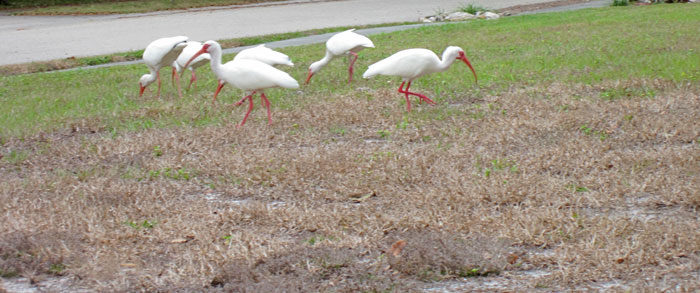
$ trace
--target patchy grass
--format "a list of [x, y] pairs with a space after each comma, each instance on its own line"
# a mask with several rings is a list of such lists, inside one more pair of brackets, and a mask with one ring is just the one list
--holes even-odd
[[[463, 66], [418, 80], [412, 88], [436, 99], [437, 106], [419, 105], [408, 115], [397, 91], [398, 79], [383, 77], [346, 85], [346, 63], [336, 60], [299, 91], [281, 90], [268, 91], [273, 104], [273, 126], [266, 127], [266, 114], [258, 108], [242, 130], [235, 127], [245, 110], [230, 106], [242, 96], [239, 91], [226, 87], [216, 108], [209, 105], [216, 80], [202, 72], [199, 86], [180, 99], [166, 79], [163, 97], [137, 97], [136, 80], [146, 70], [141, 66], [59, 73], [4, 77], [0, 89], [3, 112], [0, 155], [0, 232], [0, 273], [5, 276], [23, 276], [38, 280], [52, 276], [77, 277], [61, 291], [88, 289], [99, 291], [273, 291], [283, 285], [291, 291], [465, 291], [484, 290], [526, 291], [542, 287], [550, 291], [577, 290], [696, 290], [700, 259], [699, 182], [700, 170], [700, 91], [696, 34], [690, 27], [697, 24], [695, 5], [609, 8], [434, 27], [373, 37], [378, 49], [362, 51], [358, 69], [409, 45], [441, 50], [448, 44], [462, 45], [479, 75], [480, 87], [473, 87], [469, 70]], [[301, 80], [309, 63], [323, 56], [322, 45], [283, 49], [298, 65], [289, 72]], [[675, 24], [679, 34], [669, 35], [661, 24]], [[626, 22], [654, 22], [642, 31]], [[626, 30], [624, 34], [610, 35], [611, 28]]]
[[[458, 65], [447, 72], [423, 77], [414, 86], [439, 102], [446, 102], [469, 95], [480, 95], [488, 91], [501, 91], [513, 84], [532, 84], [559, 81], [598, 85], [603, 80], [617, 80], [621, 77], [683, 81], [697, 81], [700, 76], [700, 68], [691, 65], [700, 63], [700, 53], [695, 46], [700, 40], [693, 30], [699, 21], [692, 16], [699, 8], [693, 5], [680, 4], [645, 7], [607, 8], [557, 14], [532, 15], [507, 18], [494, 22], [476, 22], [430, 27], [372, 37], [378, 49], [364, 50], [357, 66], [359, 72], [369, 64], [405, 47], [426, 47], [438, 52], [448, 45], [461, 45], [479, 73], [480, 87], [474, 87], [464, 67]], [[0, 112], [0, 136], [16, 136], [63, 129], [98, 131], [107, 130], [114, 132], [180, 125], [204, 125], [230, 122], [230, 107], [213, 107], [201, 101], [210, 99], [216, 81], [206, 68], [201, 68], [199, 85], [182, 99], [175, 98], [173, 89], [165, 77], [163, 100], [154, 99], [152, 92], [138, 99], [136, 82], [140, 75], [147, 72], [142, 64], [122, 67], [44, 74], [1, 77], [0, 82], [0, 108], [13, 110]], [[399, 87], [396, 79], [381, 77], [348, 85], [342, 82], [346, 61], [338, 59], [315, 77], [310, 86], [305, 86], [299, 91], [273, 90], [269, 92], [276, 110], [306, 106], [306, 96], [320, 95], [330, 97], [352, 93], [360, 99], [376, 99], [376, 89], [383, 88], [389, 81], [392, 87]], [[323, 44], [281, 49], [290, 56], [298, 66], [286, 70], [299, 80], [304, 80], [309, 63], [322, 58]], [[621, 86], [617, 83], [607, 83], [599, 96], [607, 100], [639, 95], [654, 96], [654, 91], [641, 84], [638, 88]], [[225, 86], [220, 105], [226, 105], [239, 98], [241, 92]], [[660, 22], [680, 24], [673, 35], [661, 26], [653, 24]], [[424, 115], [426, 119], [444, 119], [446, 112], [430, 111]], [[473, 109], [473, 117], [478, 119], [484, 113], [484, 109]], [[643, 15], [640, 26], [625, 25]], [[531, 95], [548, 99], [539, 92]], [[356, 91], [356, 86], [367, 90]], [[468, 34], [464, 31], [479, 31]]]
[[172, 10], [214, 6], [221, 6], [257, 3], [275, 2], [280, 0], [189, 0], [185, 1], [181, 0], [150, 0], [128, 1], [113, 1], [108, 0], [96, 1], [91, 0], [83, 1], [73, 1], [83, 3], [72, 4], [68, 4], [67, 1], [40, 1], [10, 0], [10, 5], [0, 5], [0, 10], [7, 9], [12, 9], [14, 15], [74, 15], [97, 14], [114, 14], [141, 13], [166, 10]]
[[[1, 150], [27, 153], [24, 161], [0, 161], [0, 220], [9, 224], [0, 227], [0, 270], [23, 276], [55, 273], [50, 264], [64, 264], [63, 274], [82, 276], [73, 286], [105, 291], [180, 288], [266, 291], [265, 286], [291, 284], [303, 291], [323, 291], [333, 287], [354, 290], [429, 288], [448, 286], [475, 286], [482, 278], [515, 289], [536, 288], [536, 284], [555, 290], [591, 287], [608, 282], [631, 288], [665, 288], [672, 285], [693, 290], [700, 261], [700, 232], [698, 187], [699, 87], [638, 79], [632, 83], [651, 83], [658, 94], [655, 99], [600, 100], [595, 86], [567, 83], [514, 86], [507, 91], [453, 100], [451, 104], [417, 107], [414, 114], [406, 115], [392, 89], [380, 89], [373, 100], [358, 99], [352, 95], [313, 96], [306, 108], [276, 110], [274, 126], [265, 128], [265, 114], [257, 115], [248, 128], [236, 129], [234, 123], [160, 128], [125, 132], [113, 137], [109, 132], [56, 133], [8, 140]], [[468, 118], [468, 110], [475, 103], [487, 108], [489, 103], [500, 103], [509, 115], [490, 114], [479, 120]], [[611, 132], [605, 141], [580, 132], [582, 125]], [[424, 120], [421, 114], [457, 108], [443, 120]], [[407, 244], [395, 257], [390, 246], [401, 239]], [[198, 170], [185, 181], [173, 170]], [[381, 129], [392, 129], [390, 139], [377, 139]], [[332, 131], [339, 124], [346, 130], [342, 136]], [[570, 105], [569, 111], [556, 111], [563, 102]], [[549, 100], [530, 95], [534, 92], [550, 95]], [[406, 129], [394, 128], [406, 116]], [[156, 271], [163, 273], [155, 279], [144, 278]], [[152, 154], [156, 145], [164, 151], [158, 156]], [[629, 113], [636, 113], [631, 122], [622, 118]], [[143, 180], [152, 169], [161, 173]]]

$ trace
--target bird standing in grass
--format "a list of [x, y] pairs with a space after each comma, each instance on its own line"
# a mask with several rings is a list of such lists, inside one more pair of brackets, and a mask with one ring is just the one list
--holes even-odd
[[194, 54], [200, 50], [202, 46], [202, 42], [190, 41], [177, 58], [173, 63], [173, 80], [177, 79], [177, 74], [181, 74], [186, 69], [191, 70], [191, 78], [187, 88], [188, 90], [192, 84], [197, 81], [195, 69], [205, 64], [210, 62], [210, 54], [203, 54], [199, 56], [194, 60], [193, 60], [188, 68], [183, 68], [187, 62]]
[[[369, 66], [368, 70], [363, 75], [364, 79], [377, 75], [401, 76], [403, 80], [398, 90], [399, 93], [405, 94], [407, 105], [407, 111], [411, 112], [411, 104], [409, 99], [409, 95], [413, 95], [418, 97], [420, 102], [425, 101], [430, 104], [435, 104], [435, 102], [421, 94], [408, 91], [412, 81], [421, 76], [431, 73], [444, 71], [449, 68], [454, 61], [461, 60], [472, 70], [477, 83], [477, 76], [472, 66], [466, 57], [463, 49], [455, 46], [449, 46], [444, 50], [441, 61], [433, 51], [419, 48], [402, 50], [384, 59]], [[407, 88], [403, 89], [405, 83]]]
[[253, 108], [253, 95], [260, 91], [261, 103], [267, 108], [268, 124], [271, 124], [271, 116], [270, 103], [264, 93], [264, 89], [275, 87], [292, 88], [299, 88], [299, 83], [288, 74], [260, 61], [248, 59], [235, 60], [221, 65], [222, 55], [222, 50], [220, 44], [214, 41], [206, 41], [203, 46], [187, 63], [185, 67], [198, 56], [208, 52], [211, 56], [211, 65], [212, 71], [217, 76], [219, 83], [214, 96], [213, 102], [215, 102], [217, 96], [224, 84], [228, 83], [240, 89], [251, 93], [242, 99], [240, 103], [247, 99], [249, 100], [249, 106], [248, 110], [239, 126], [243, 126]]
[[326, 43], [326, 55], [320, 60], [311, 64], [309, 68], [306, 84], [308, 84], [312, 76], [336, 57], [343, 55], [349, 55], [350, 63], [348, 68], [349, 74], [349, 83], [352, 81], [354, 69], [354, 64], [358, 57], [358, 52], [365, 48], [374, 48], [373, 42], [368, 38], [353, 31], [356, 29], [352, 29], [333, 35]]
[[[159, 72], [162, 67], [168, 66], [172, 66], [174, 62], [187, 45], [188, 37], [182, 36], [177, 36], [175, 37], [161, 38], [154, 41], [149, 44], [144, 51], [143, 56], [144, 63], [146, 64], [149, 69], [150, 73], [144, 75], [139, 79], [140, 92], [139, 96], [143, 96], [144, 89], [156, 80], [158, 81], [158, 89], [157, 96], [160, 96], [161, 82]], [[177, 82], [178, 93], [181, 98], [182, 96], [179, 80], [179, 76], [175, 75]], [[172, 71], [176, 71], [174, 67]]]

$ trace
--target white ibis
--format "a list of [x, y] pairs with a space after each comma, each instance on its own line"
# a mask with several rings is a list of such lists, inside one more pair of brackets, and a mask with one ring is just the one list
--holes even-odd
[[211, 58], [209, 54], [203, 54], [199, 56], [194, 60], [193, 60], [188, 68], [184, 67], [187, 62], [194, 54], [200, 50], [203, 46], [201, 42], [193, 41], [189, 41], [187, 45], [173, 63], [173, 79], [177, 78], [175, 75], [179, 74], [187, 69], [191, 71], [191, 78], [189, 84], [187, 88], [189, 89], [192, 84], [197, 80], [195, 72], [195, 69], [209, 62]]
[[268, 124], [271, 124], [271, 120], [270, 103], [264, 93], [264, 89], [275, 87], [292, 88], [299, 88], [299, 83], [288, 74], [260, 61], [248, 59], [241, 59], [221, 64], [222, 56], [221, 46], [216, 42], [211, 40], [204, 43], [203, 47], [194, 55], [190, 59], [186, 66], [199, 55], [206, 53], [211, 54], [211, 66], [212, 70], [219, 80], [219, 83], [215, 93], [213, 102], [215, 102], [217, 96], [224, 84], [228, 83], [242, 90], [251, 92], [251, 94], [243, 98], [240, 103], [246, 99], [250, 100], [248, 110], [239, 126], [243, 126], [253, 108], [253, 95], [260, 91], [261, 103], [267, 108]]
[[[368, 70], [363, 75], [364, 78], [369, 78], [378, 74], [403, 77], [403, 80], [397, 92], [405, 94], [407, 105], [407, 111], [411, 112], [411, 104], [409, 99], [409, 95], [413, 95], [419, 97], [419, 102], [425, 101], [432, 105], [436, 103], [424, 95], [408, 91], [412, 81], [421, 76], [431, 73], [444, 71], [451, 66], [454, 61], [461, 60], [472, 70], [477, 83], [477, 76], [472, 66], [466, 57], [463, 49], [455, 46], [448, 46], [442, 54], [442, 60], [440, 60], [436, 54], [429, 50], [425, 49], [409, 49], [400, 51], [384, 59], [369, 66]], [[404, 91], [403, 85], [408, 82]]]
[[243, 50], [236, 55], [233, 60], [250, 59], [256, 60], [267, 64], [273, 66], [277, 65], [281, 65], [294, 66], [294, 65], [290, 58], [286, 55], [266, 47], [263, 43], [261, 45], [251, 48]]
[[[182, 36], [175, 36], [177, 37], [160, 38], [150, 43], [146, 48], [143, 54], [143, 60], [149, 69], [150, 73], [142, 76], [139, 81], [140, 89], [140, 96], [142, 96], [145, 88], [157, 79], [158, 81], [158, 90], [157, 95], [160, 96], [161, 82], [159, 72], [162, 67], [168, 66], [172, 66], [173, 63], [187, 45], [188, 37]], [[176, 76], [178, 83], [178, 94], [182, 97], [179, 81], [179, 76]]]
[[349, 71], [349, 82], [353, 81], [352, 80], [354, 70], [353, 66], [358, 57], [358, 52], [365, 48], [374, 48], [374, 45], [370, 39], [353, 31], [356, 29], [352, 29], [333, 35], [326, 43], [326, 55], [320, 60], [311, 64], [309, 68], [306, 84], [308, 84], [312, 76], [336, 57], [347, 54], [350, 58]]

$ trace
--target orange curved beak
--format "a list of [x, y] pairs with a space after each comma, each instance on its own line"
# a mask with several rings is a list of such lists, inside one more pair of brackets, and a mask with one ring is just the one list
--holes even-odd
[[477, 75], [470, 62], [466, 57], [464, 53], [465, 52], [460, 52], [458, 57], [456, 58], [462, 60], [471, 70], [472, 71], [475, 78], [475, 83], [478, 83]]
[[139, 97], [141, 97], [142, 96], [144, 92], [146, 87], [142, 86], [139, 82], [140, 92]]
[[[208, 44], [204, 44], [202, 48], [189, 59], [183, 68], [188, 68], [190, 63], [196, 58], [200, 55], [206, 53], [210, 45]], [[182, 70], [182, 72], [183, 74], [185, 70]]]
[[311, 72], [311, 69], [309, 69], [308, 75], [306, 80], [305, 83], [306, 84], [308, 84], [310, 80], [314, 73]]

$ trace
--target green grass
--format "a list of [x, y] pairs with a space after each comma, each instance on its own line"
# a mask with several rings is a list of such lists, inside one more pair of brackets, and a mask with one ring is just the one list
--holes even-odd
[[[463, 47], [479, 76], [479, 86], [475, 86], [469, 69], [459, 64], [445, 72], [426, 76], [416, 81], [412, 89], [419, 90], [438, 102], [478, 95], [484, 91], [499, 92], [514, 84], [530, 85], [557, 82], [595, 84], [605, 81], [625, 80], [637, 78], [666, 80], [674, 82], [697, 82], [700, 78], [700, 53], [697, 46], [700, 42], [696, 29], [700, 24], [700, 6], [689, 4], [613, 7], [558, 13], [518, 16], [492, 21], [478, 21], [448, 24], [380, 35], [371, 37], [377, 48], [364, 50], [356, 65], [356, 81], [351, 85], [347, 84], [346, 59], [336, 60], [313, 77], [312, 83], [297, 90], [272, 89], [267, 91], [275, 110], [302, 107], [309, 103], [309, 96], [332, 100], [348, 94], [363, 99], [373, 97], [355, 89], [361, 87], [372, 89], [389, 88], [393, 92], [400, 82], [399, 78], [381, 77], [365, 80], [360, 77], [367, 66], [399, 50], [414, 47], [429, 48], [439, 54], [449, 44]], [[111, 131], [115, 133], [157, 127], [188, 125], [196, 126], [240, 121], [244, 109], [235, 109], [229, 105], [242, 97], [242, 92], [229, 86], [224, 87], [216, 107], [212, 107], [210, 101], [217, 82], [207, 67], [197, 70], [200, 80], [197, 88], [188, 92], [180, 100], [164, 70], [163, 93], [160, 99], [154, 97], [156, 85], [152, 85], [143, 97], [139, 99], [137, 81], [147, 70], [142, 64], [109, 68], [1, 77], [0, 84], [0, 137], [16, 137], [86, 125], [97, 131]], [[281, 68], [303, 83], [309, 64], [323, 56], [323, 44], [280, 49], [293, 58], [296, 68]], [[611, 89], [603, 99], [625, 98], [628, 93], [648, 93], [647, 88]], [[440, 108], [436, 107], [417, 115], [428, 115], [430, 119], [440, 116]]]
[[481, 11], [482, 12], [488, 11], [489, 10], [481, 6], [477, 5], [473, 3], [468, 3], [470, 4], [465, 4], [460, 7], [459, 6], [459, 11], [468, 13], [472, 14], [476, 14], [476, 13]]
[[201, 7], [235, 5], [266, 2], [274, 2], [280, 0], [174, 0], [150, 0], [128, 1], [92, 0], [77, 0], [73, 1], [53, 0], [30, 1], [26, 0], [8, 0], [10, 5], [0, 6], [0, 9], [20, 9], [12, 13], [16, 15], [51, 15], [96, 14], [111, 14], [140, 13], [156, 11], [193, 8]]

